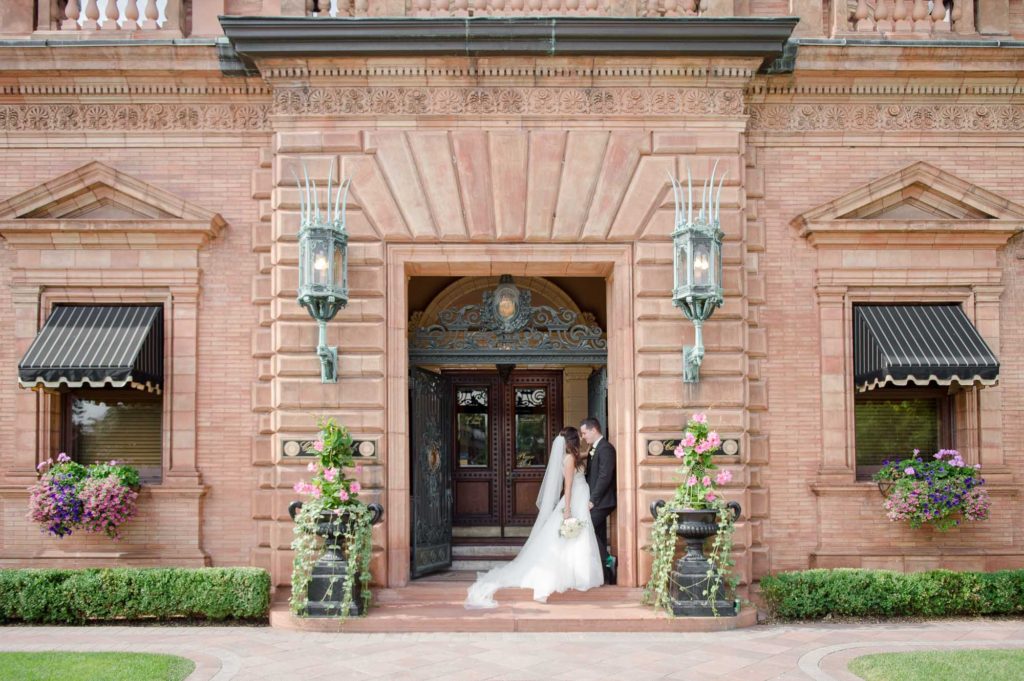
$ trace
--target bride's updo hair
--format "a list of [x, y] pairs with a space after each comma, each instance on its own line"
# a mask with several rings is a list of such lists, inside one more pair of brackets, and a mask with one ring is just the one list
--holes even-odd
[[576, 461], [576, 467], [580, 469], [585, 468], [586, 459], [581, 449], [581, 439], [578, 430], [573, 427], [566, 427], [558, 434], [565, 439], [566, 452], [572, 455]]

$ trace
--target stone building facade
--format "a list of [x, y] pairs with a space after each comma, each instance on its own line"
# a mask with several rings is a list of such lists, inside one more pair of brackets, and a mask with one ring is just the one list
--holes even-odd
[[[1024, 242], [1022, 55], [1024, 12], [1020, 1], [839, 3], [755, 0], [475, 2], [366, 0], [334, 2], [163, 0], [138, 12], [87, 3], [9, 2], [0, 14], [0, 368], [0, 566], [254, 565], [268, 568], [279, 587], [290, 581], [293, 485], [307, 473], [295, 446], [314, 437], [316, 414], [334, 415], [364, 443], [361, 483], [385, 508], [372, 569], [377, 583], [397, 587], [410, 581], [410, 341], [413, 317], [447, 289], [509, 274], [524, 287], [594, 315], [606, 338], [608, 438], [617, 445], [619, 502], [613, 536], [620, 584], [640, 585], [648, 573], [649, 504], [673, 488], [675, 461], [651, 444], [678, 436], [689, 412], [705, 409], [720, 433], [738, 446], [719, 460], [734, 476], [726, 492], [744, 507], [736, 538], [736, 562], [745, 585], [772, 571], [820, 566], [992, 569], [1024, 566], [1020, 487], [1024, 463]], [[164, 355], [159, 472], [142, 493], [141, 514], [118, 544], [92, 537], [48, 538], [24, 518], [37, 463], [63, 449], [62, 394], [18, 387], [18, 366], [55, 305], [161, 305]], [[995, 502], [989, 522], [939, 534], [888, 523], [877, 487], [858, 474], [852, 321], [858, 304], [957, 304], [1000, 361], [998, 386], [965, 385], [948, 393], [943, 441], [983, 467]], [[706, 356], [697, 385], [682, 382], [681, 346], [692, 342], [693, 326], [672, 306], [672, 174], [704, 182], [715, 163], [727, 173], [721, 196], [725, 302], [705, 327]], [[316, 325], [296, 302], [300, 190], [294, 178], [304, 170], [320, 185], [352, 179], [348, 210], [350, 303], [327, 328], [341, 358], [338, 384], [320, 382]], [[586, 373], [565, 366], [564, 416], [579, 418]]]

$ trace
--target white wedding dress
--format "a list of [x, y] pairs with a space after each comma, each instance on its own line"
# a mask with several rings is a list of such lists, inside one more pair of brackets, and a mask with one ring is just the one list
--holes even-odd
[[570, 504], [571, 515], [586, 523], [579, 534], [572, 538], [561, 538], [559, 531], [563, 520], [564, 498], [560, 496], [564, 488], [564, 468], [566, 456], [564, 438], [560, 435], [554, 442], [546, 472], [537, 498], [538, 516], [527, 541], [513, 561], [484, 573], [478, 573], [478, 578], [469, 589], [465, 608], [492, 608], [498, 606], [493, 595], [501, 588], [519, 588], [532, 589], [534, 600], [545, 602], [551, 593], [573, 589], [583, 591], [603, 584], [604, 578], [596, 536], [590, 521], [589, 507], [590, 491], [583, 472], [576, 471], [572, 482]]

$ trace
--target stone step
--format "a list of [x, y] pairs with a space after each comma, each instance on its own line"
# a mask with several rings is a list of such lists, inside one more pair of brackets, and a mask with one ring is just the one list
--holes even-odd
[[[381, 604], [414, 603], [429, 604], [440, 606], [460, 605], [465, 597], [465, 589], [475, 576], [470, 579], [462, 582], [437, 581], [429, 582], [430, 577], [415, 581], [403, 588], [374, 590], [374, 602]], [[547, 603], [589, 602], [594, 603], [629, 602], [640, 604], [643, 589], [630, 587], [602, 586], [585, 592], [573, 591], [551, 594]], [[504, 589], [499, 592], [498, 601], [502, 603], [533, 603], [533, 591], [526, 589]], [[472, 573], [464, 573], [467, 577]]]
[[452, 552], [453, 558], [460, 559], [468, 558], [485, 557], [488, 559], [513, 558], [518, 554], [522, 547], [517, 545], [466, 544], [457, 544], [452, 546]]
[[376, 592], [375, 604], [366, 617], [351, 618], [343, 622], [333, 618], [317, 619], [293, 617], [286, 603], [275, 603], [270, 616], [271, 626], [307, 631], [330, 632], [569, 632], [653, 632], [657, 631], [710, 632], [753, 626], [756, 622], [756, 611], [750, 606], [734, 617], [687, 617], [673, 618], [640, 604], [640, 589], [608, 586], [585, 592], [554, 594], [544, 604], [533, 601], [531, 592], [523, 590], [500, 590], [496, 596], [499, 607], [486, 610], [467, 610], [463, 607], [465, 584], [424, 584], [415, 582], [407, 587]]
[[493, 559], [481, 558], [473, 557], [475, 558], [462, 560], [457, 559], [453, 561], [450, 569], [456, 571], [476, 572], [481, 571], [485, 571], [508, 564], [510, 560], [502, 558]]

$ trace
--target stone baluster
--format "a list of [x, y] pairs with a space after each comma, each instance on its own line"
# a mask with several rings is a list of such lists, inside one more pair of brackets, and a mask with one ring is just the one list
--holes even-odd
[[159, 12], [156, 0], [147, 0], [146, 6], [144, 10], [144, 17], [145, 17], [141, 23], [141, 28], [144, 30], [155, 30], [159, 28], [158, 22], [159, 16]]
[[95, 30], [99, 28], [99, 20], [100, 14], [97, 2], [97, 0], [87, 0], [85, 8], [85, 19], [81, 25], [81, 30]]
[[889, 0], [877, 0], [874, 13], [874, 19], [876, 30], [880, 33], [884, 33], [891, 32], [893, 28]]
[[[336, 16], [341, 17], [347, 17], [352, 16], [352, 0], [337, 0]], [[425, 4], [429, 7], [429, 1]]]
[[853, 16], [854, 20], [854, 27], [857, 32], [875, 32], [875, 23], [869, 15], [868, 5], [866, 0], [858, 0], [856, 8]]
[[893, 15], [894, 23], [894, 31], [898, 33], [908, 32], [912, 30], [912, 24], [908, 17], [908, 10], [906, 4], [906, 0], [895, 0]]
[[682, 6], [683, 14], [688, 15], [696, 15], [698, 10], [698, 0], [682, 0]]
[[[421, 17], [430, 15], [430, 7], [431, 3], [430, 0], [413, 0], [412, 5], [412, 9], [413, 15]], [[339, 15], [340, 13], [340, 6], [339, 8]]]
[[104, 14], [105, 18], [99, 26], [100, 30], [119, 30], [120, 28], [118, 21], [120, 17], [120, 11], [115, 0], [108, 0], [106, 6]]
[[472, 4], [471, 9], [472, 16], [483, 16], [485, 13], [487, 2], [487, 0], [472, 0]]
[[950, 32], [950, 24], [946, 19], [946, 9], [942, 0], [934, 0], [931, 14], [932, 28], [932, 32]]
[[913, 31], [921, 33], [930, 33], [932, 23], [929, 14], [926, 0], [914, 0], [912, 12], [913, 26]]
[[81, 15], [79, 4], [76, 0], [69, 0], [69, 1], [65, 9], [65, 17], [61, 24], [61, 30], [80, 30], [79, 19]]
[[369, 6], [368, 0], [354, 0], [353, 11], [353, 16], [367, 16], [368, 12]]
[[[124, 12], [124, 19], [121, 28], [126, 31], [134, 31], [139, 29], [139, 19], [140, 15], [138, 7], [137, 0], [128, 0]], [[109, 1], [113, 4], [113, 0]]]
[[562, 9], [562, 0], [546, 0], [546, 4], [545, 11], [547, 15], [554, 15], [559, 14]]

